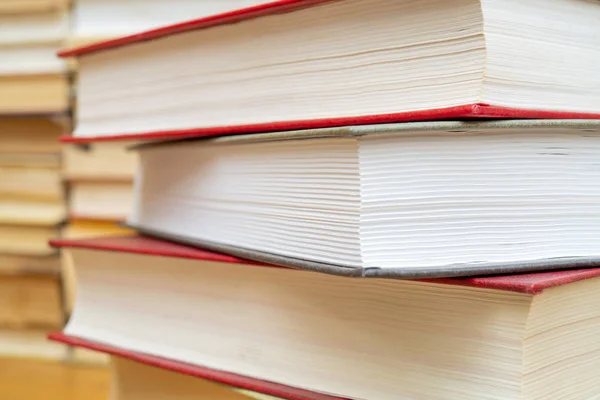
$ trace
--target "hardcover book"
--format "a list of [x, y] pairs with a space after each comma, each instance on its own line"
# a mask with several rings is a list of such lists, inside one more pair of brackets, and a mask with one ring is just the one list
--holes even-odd
[[387, 124], [239, 136], [144, 145], [138, 148], [141, 166], [135, 182], [133, 209], [127, 224], [145, 234], [201, 246], [255, 260], [343, 275], [410, 278], [487, 274], [600, 265], [600, 216], [598, 212], [600, 171], [596, 166], [600, 153], [600, 121], [527, 121], [445, 122]]
[[600, 269], [571, 270], [520, 275], [435, 280], [357, 279], [282, 268], [143, 237], [124, 237], [53, 242], [72, 251], [79, 286], [75, 309], [64, 333], [51, 336], [56, 340], [109, 353], [159, 367], [289, 399], [328, 399], [332, 396], [344, 398], [395, 400], [402, 398], [445, 399], [469, 398], [536, 399], [589, 399], [600, 391], [600, 382], [597, 378], [600, 325]]
[[419, 120], [470, 118], [596, 118], [600, 117], [600, 82], [597, 71], [600, 54], [598, 44], [600, 5], [597, 1], [569, 0], [528, 0], [505, 2], [491, 0], [429, 1], [387, 0], [281, 0], [172, 25], [63, 52], [63, 57], [76, 56], [79, 63], [79, 82], [77, 126], [72, 141], [133, 137], [158, 138], [257, 132]]

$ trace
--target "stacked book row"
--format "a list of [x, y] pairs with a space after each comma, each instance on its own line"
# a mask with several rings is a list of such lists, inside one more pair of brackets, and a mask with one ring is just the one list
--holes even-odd
[[62, 47], [68, 32], [68, 3], [61, 0], [41, 0], [37, 1], [2, 1], [0, 5], [0, 283], [2, 295], [0, 302], [0, 353], [4, 354], [63, 358], [64, 346], [51, 346], [44, 341], [45, 332], [59, 328], [64, 322], [60, 283], [60, 263], [56, 250], [48, 246], [47, 241], [57, 235], [66, 214], [65, 198], [61, 178], [59, 136], [70, 129], [69, 107], [70, 103], [68, 76], [66, 62], [55, 57], [55, 52]]
[[290, 399], [590, 399], [599, 395], [600, 273], [600, 167], [600, 78], [596, 66], [600, 58], [600, 4], [578, 0], [522, 1], [282, 0], [227, 12], [65, 51], [61, 55], [78, 59], [78, 114], [73, 135], [64, 139], [73, 146], [126, 142], [139, 158], [127, 226], [138, 234], [52, 242], [70, 252], [78, 282], [74, 309], [65, 331], [51, 335], [55, 341], [112, 354], [116, 370], [115, 393], [122, 399], [140, 398], [151, 391], [169, 398], [199, 397], [218, 390], [211, 398], [267, 395]]

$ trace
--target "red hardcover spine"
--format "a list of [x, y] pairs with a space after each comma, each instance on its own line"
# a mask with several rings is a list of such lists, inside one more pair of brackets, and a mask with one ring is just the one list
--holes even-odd
[[85, 348], [128, 359], [148, 365], [176, 372], [209, 380], [227, 385], [289, 400], [340, 400], [344, 398], [319, 393], [262, 380], [200, 366], [180, 362], [169, 359], [131, 351], [116, 347], [57, 332], [49, 335], [48, 339], [73, 346]]

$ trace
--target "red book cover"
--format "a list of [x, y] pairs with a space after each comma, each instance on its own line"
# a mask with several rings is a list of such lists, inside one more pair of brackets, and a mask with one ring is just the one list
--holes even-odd
[[[278, 268], [288, 268], [275, 265], [257, 262], [197, 248], [142, 236], [134, 235], [130, 236], [108, 237], [88, 239], [66, 240], [53, 240], [49, 243], [55, 247], [87, 249], [170, 257], [238, 264], [246, 264], [257, 267]], [[443, 284], [468, 286], [516, 292], [530, 294], [540, 294], [546, 289], [596, 277], [600, 277], [600, 268], [590, 268], [588, 269], [573, 269], [521, 274], [512, 274], [476, 277], [431, 279], [419, 279], [422, 281]]]
[[85, 348], [125, 358], [148, 365], [188, 375], [210, 380], [219, 383], [268, 395], [290, 400], [341, 400], [342, 398], [291, 387], [272, 382], [252, 378], [227, 372], [171, 360], [164, 358], [126, 350], [92, 341], [59, 333], [51, 333], [48, 339], [73, 346]]

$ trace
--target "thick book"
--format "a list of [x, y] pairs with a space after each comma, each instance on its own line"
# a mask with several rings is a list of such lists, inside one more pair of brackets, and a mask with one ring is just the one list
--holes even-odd
[[138, 147], [141, 166], [134, 185], [133, 209], [127, 221], [129, 226], [143, 233], [188, 244], [198, 245], [255, 260], [344, 275], [405, 278], [454, 276], [595, 266], [600, 264], [600, 216], [597, 211], [600, 201], [598, 159], [600, 155], [600, 121], [569, 120], [565, 121], [530, 120], [526, 121], [440, 122], [389, 124], [236, 136], [213, 139], [149, 144]]
[[3, 118], [7, 116], [64, 116], [68, 111], [70, 107], [70, 86], [68, 76], [64, 73], [24, 73], [16, 74], [0, 75], [0, 92], [2, 95], [0, 98], [0, 114]]
[[[63, 334], [52, 335], [54, 339], [192, 375], [292, 399], [317, 399], [317, 395], [292, 396], [278, 384], [339, 397], [361, 399], [435, 398], [440, 399], [485, 398], [491, 393], [501, 399], [587, 399], [600, 392], [600, 382], [596, 377], [600, 362], [596, 355], [600, 345], [596, 339], [600, 333], [600, 268], [519, 275], [434, 280], [354, 279], [255, 263], [226, 255], [143, 237], [119, 237], [53, 242], [71, 250], [78, 280], [78, 293], [74, 312]], [[271, 382], [271, 389], [256, 380]]]
[[[406, 0], [281, 0], [181, 23], [62, 52], [62, 57], [77, 56], [79, 65], [77, 126], [72, 141], [141, 137], [154, 138], [258, 132], [418, 120], [472, 118], [599, 118], [600, 84], [595, 70], [600, 58], [597, 42], [600, 4], [592, 1], [550, 1], [541, 8], [536, 0], [505, 3], [491, 0], [433, 0], [424, 3]], [[558, 15], [563, 23], [555, 23]]]

